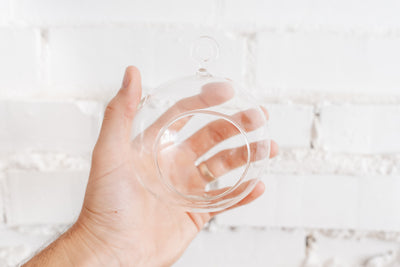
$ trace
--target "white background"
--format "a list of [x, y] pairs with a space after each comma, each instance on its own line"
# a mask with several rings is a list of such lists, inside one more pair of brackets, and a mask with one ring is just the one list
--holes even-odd
[[136, 65], [141, 69], [145, 91], [170, 79], [193, 73], [196, 67], [189, 55], [190, 42], [200, 34], [212, 35], [221, 45], [221, 57], [212, 68], [214, 73], [230, 77], [243, 84], [263, 102], [270, 111], [272, 135], [281, 147], [279, 156], [270, 163], [270, 173], [263, 176], [267, 189], [263, 197], [252, 204], [218, 217], [199, 235], [176, 266], [366, 266], [370, 267], [400, 266], [400, 116], [400, 2], [395, 0], [338, 0], [334, 1], [290, 0], [281, 1], [239, 0], [168, 1], [106, 0], [0, 0], [0, 266], [13, 266], [30, 255], [60, 233], [73, 222], [79, 212], [88, 175], [91, 151], [97, 137], [105, 103], [117, 92], [126, 65]]

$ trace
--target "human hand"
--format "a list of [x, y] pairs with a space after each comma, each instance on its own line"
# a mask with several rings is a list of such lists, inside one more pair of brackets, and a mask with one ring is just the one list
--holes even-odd
[[[97, 264], [107, 265], [116, 264], [123, 266], [169, 266], [177, 260], [192, 240], [203, 227], [217, 213], [199, 213], [189, 212], [164, 202], [145, 190], [136, 177], [138, 172], [151, 177], [156, 175], [151, 155], [142, 152], [139, 159], [137, 154], [138, 140], [131, 140], [131, 127], [141, 96], [141, 80], [139, 72], [135, 67], [127, 67], [122, 87], [118, 93], [107, 106], [100, 134], [93, 153], [91, 170], [81, 214], [72, 229], [69, 240], [79, 239], [84, 244], [79, 246], [91, 251]], [[168, 161], [165, 166], [175, 166], [169, 172], [178, 174], [186, 166], [192, 166], [197, 157], [215, 145], [235, 134], [226, 122], [215, 121], [196, 133], [183, 144], [171, 152], [181, 160], [171, 165]], [[201, 94], [179, 101], [146, 130], [147, 142], [141, 145], [152, 147], [154, 138], [163, 124], [176, 114], [182, 111], [203, 108], [222, 103], [231, 97], [229, 90], [218, 90], [219, 94], [212, 88], [204, 88]], [[228, 159], [224, 162], [211, 159], [207, 163], [211, 171], [218, 176], [245, 163], [244, 157], [233, 157], [236, 160], [229, 160], [231, 157], [224, 157]], [[203, 187], [208, 181], [196, 167], [189, 171], [192, 183], [183, 185], [185, 190], [192, 190]], [[259, 197], [264, 191], [264, 184], [260, 181], [251, 193], [233, 207], [244, 205]], [[250, 109], [233, 115], [245, 121], [251, 121], [253, 114]], [[243, 147], [227, 151], [233, 155], [243, 155]], [[270, 156], [275, 156], [279, 147], [272, 141]], [[67, 246], [66, 251], [75, 254], [80, 252]], [[249, 123], [247, 129], [251, 131], [254, 124]], [[131, 163], [141, 161], [139, 166]]]

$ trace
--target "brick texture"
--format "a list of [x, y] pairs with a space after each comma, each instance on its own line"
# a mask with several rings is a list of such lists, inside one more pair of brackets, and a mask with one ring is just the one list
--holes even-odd
[[7, 24], [10, 18], [10, 9], [11, 1], [9, 0], [1, 0], [0, 3], [0, 25]]
[[[249, 265], [254, 266], [265, 266], [266, 261], [273, 266], [281, 267], [298, 266], [302, 263], [305, 246], [304, 240], [305, 236], [303, 231], [281, 232], [278, 230], [271, 229], [263, 232], [255, 230], [241, 230], [232, 232], [224, 231], [216, 233], [212, 233], [204, 231], [196, 238], [185, 253], [182, 259], [175, 264], [174, 267], [185, 266], [231, 266], [236, 267]], [[288, 251], [292, 257], [284, 257]]]
[[38, 224], [66, 224], [71, 223], [76, 219], [79, 214], [83, 200], [88, 174], [86, 171], [82, 172], [72, 171], [65, 172], [57, 171], [45, 173], [26, 171], [10, 171], [7, 175], [7, 186], [9, 199], [7, 199], [8, 206], [6, 212], [7, 224], [11, 225]]
[[398, 141], [400, 134], [400, 105], [394, 105], [381, 106], [377, 105], [360, 105], [356, 106], [348, 105], [330, 105], [321, 109], [320, 126], [320, 139], [322, 148], [331, 151], [335, 151], [359, 153], [369, 154], [380, 153], [400, 153], [400, 144]]
[[[239, 37], [233, 37], [209, 28], [196, 28], [180, 27], [169, 29], [145, 27], [140, 27], [74, 28], [58, 28], [49, 32], [49, 75], [51, 82], [61, 91], [76, 95], [88, 94], [97, 95], [99, 91], [113, 92], [120, 87], [124, 68], [129, 65], [135, 65], [141, 70], [144, 85], [154, 86], [185, 75], [194, 75], [199, 65], [192, 58], [190, 52], [191, 45], [200, 36], [205, 33], [216, 37], [221, 48], [221, 52], [217, 62], [210, 64], [210, 71], [224, 77], [235, 77], [240, 83], [244, 80], [242, 74], [244, 64], [244, 39]], [[86, 88], [82, 93], [81, 87]]]
[[5, 187], [5, 181], [4, 177], [0, 174], [0, 226], [3, 222], [4, 224], [5, 212], [5, 201], [4, 201], [6, 196], [5, 195], [6, 190]]
[[71, 102], [21, 101], [1, 101], [0, 104], [0, 148], [0, 155], [4, 155], [12, 153], [23, 153], [27, 151], [58, 152], [65, 152], [71, 154], [86, 154], [90, 153], [98, 136], [102, 106], [92, 102], [80, 102], [80, 104]]
[[28, 29], [16, 29], [0, 28], [0, 97], [6, 93], [13, 95], [17, 95], [32, 94], [32, 90], [37, 86], [39, 73], [38, 67], [39, 65], [39, 54], [37, 53], [39, 49], [39, 31]]
[[208, 0], [201, 2], [196, 2], [180, 0], [175, 0], [167, 2], [161, 2], [154, 0], [144, 2], [136, 1], [119, 0], [112, 3], [105, 1], [96, 1], [90, 0], [83, 3], [63, 1], [58, 3], [48, 0], [33, 1], [31, 0], [16, 0], [15, 7], [16, 18], [34, 24], [60, 24], [82, 22], [88, 23], [109, 21], [116, 22], [158, 22], [205, 23], [213, 19], [214, 13], [214, 1]]
[[266, 187], [265, 193], [254, 204], [230, 211], [217, 217], [217, 223], [223, 225], [245, 226], [245, 225], [274, 227], [278, 226], [293, 227], [312, 227], [319, 228], [376, 230], [399, 231], [400, 214], [395, 211], [397, 207], [390, 205], [399, 201], [397, 191], [400, 176], [375, 176], [367, 177], [322, 175], [290, 176], [267, 175], [264, 180]]
[[400, 46], [400, 38], [388, 36], [367, 37], [354, 34], [339, 34], [334, 32], [306, 31], [270, 32], [261, 33], [258, 38], [258, 47], [256, 55], [257, 69], [256, 75], [259, 86], [270, 88], [276, 88], [293, 93], [300, 91], [314, 91], [324, 93], [333, 93], [348, 94], [348, 92], [379, 95], [383, 94], [396, 95], [400, 93], [398, 87], [400, 80], [396, 70], [400, 68], [400, 52], [394, 48]]
[[283, 148], [289, 147], [294, 148], [306, 148], [310, 147], [311, 141], [312, 125], [314, 117], [313, 107], [309, 106], [271, 104], [267, 104], [266, 106], [270, 115], [270, 124], [271, 138], [274, 140]]
[[0, 0], [0, 188], [0, 266], [13, 266], [63, 230], [78, 214], [84, 192], [91, 153], [99, 132], [105, 104], [119, 89], [125, 67], [134, 64], [141, 70], [144, 93], [167, 81], [194, 74], [199, 65], [190, 56], [191, 43], [201, 34], [215, 38], [221, 48], [219, 58], [207, 67], [213, 75], [231, 78], [258, 97], [259, 102], [270, 111], [270, 135], [280, 146], [279, 157], [271, 160], [268, 170], [263, 176], [266, 187], [266, 193], [252, 204], [218, 215], [193, 243], [176, 266], [375, 266], [395, 266], [399, 258], [400, 226], [399, 204], [400, 158], [400, 62], [400, 4], [397, 0], [369, 1], [354, 0], [320, 1], [272, 0], [141, 1], [133, 0], [99, 1]]
[[[374, 27], [378, 26], [394, 27], [400, 25], [396, 12], [400, 7], [398, 2], [394, 0], [388, 0], [383, 2], [373, 1], [352, 0], [351, 2], [343, 0], [332, 2], [327, 0], [315, 2], [310, 0], [304, 1], [289, 0], [277, 2], [270, 0], [252, 0], [244, 2], [239, 0], [234, 0], [225, 2], [224, 18], [227, 23], [258, 25], [263, 26], [305, 25], [312, 27], [317, 25], [332, 26], [343, 28], [354, 27]], [[362, 9], [359, 8], [362, 4]]]

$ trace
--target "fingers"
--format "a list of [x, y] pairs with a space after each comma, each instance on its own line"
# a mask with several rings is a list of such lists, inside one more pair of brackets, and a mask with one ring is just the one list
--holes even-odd
[[[220, 119], [212, 122], [208, 124], [190, 137], [184, 142], [186, 145], [190, 146], [197, 156], [201, 156], [213, 147], [224, 140], [225, 140], [240, 133], [236, 126], [224, 119]], [[255, 130], [263, 125], [265, 121], [263, 117], [260, 114], [257, 109], [249, 109], [232, 115], [232, 120], [239, 124], [246, 132], [249, 132]], [[262, 109], [266, 117], [268, 117], [267, 111], [263, 108]]]
[[262, 106], [259, 107], [262, 109], [262, 110], [267, 120], [269, 120], [269, 114], [266, 108]]
[[[252, 202], [258, 198], [264, 193], [265, 189], [265, 184], [261, 181], [259, 181], [251, 192], [244, 198], [236, 204], [229, 208], [221, 211], [215, 212], [210, 213], [210, 214], [212, 217], [219, 214], [231, 209], [235, 208], [248, 204]], [[246, 186], [249, 181], [246, 183], [245, 183], [241, 186]]]
[[[233, 170], [246, 164], [247, 163], [248, 155], [247, 146], [242, 146], [236, 148], [224, 150], [219, 152], [205, 161], [199, 164], [198, 166], [200, 174], [206, 182], [210, 182], [215, 179]], [[258, 141], [250, 144], [250, 151], [251, 155], [250, 162], [253, 162], [264, 159], [268, 154], [268, 145], [267, 141]], [[276, 142], [272, 141], [270, 143], [270, 150], [269, 157], [271, 158], [276, 156], [278, 152], [278, 146]]]
[[271, 145], [270, 152], [270, 158], [271, 158], [275, 157], [278, 153], [279, 151], [279, 147], [277, 143], [275, 141], [271, 140], [271, 144], [269, 145]]
[[[178, 115], [185, 112], [198, 109], [202, 109], [221, 104], [232, 98], [234, 94], [234, 91], [231, 84], [227, 82], [216, 82], [214, 83], [210, 83], [203, 86], [200, 94], [196, 95], [186, 98], [182, 99], [176, 103], [170, 108], [155, 122], [145, 131], [145, 134], [150, 140], [155, 138], [157, 135], [159, 130], [173, 118]], [[186, 124], [190, 117], [188, 117], [174, 123], [169, 129], [170, 130], [178, 131]]]
[[246, 197], [236, 204], [229, 208], [230, 209], [245, 205], [250, 203], [255, 200], [262, 195], [265, 191], [265, 184], [261, 181], [259, 181], [251, 192]]
[[[214, 177], [216, 178], [230, 172], [230, 171], [246, 164], [248, 159], [248, 155], [247, 146], [243, 146], [235, 148], [224, 150], [219, 152], [210, 158], [203, 162], [207, 166], [206, 171], [211, 173], [200, 173], [209, 181], [208, 177]], [[250, 144], [250, 162], [254, 162], [266, 158], [268, 155], [268, 141], [258, 141]], [[271, 152], [270, 157], [274, 156]], [[276, 143], [272, 141], [271, 143]], [[272, 151], [275, 153], [277, 151]]]
[[99, 140], [129, 141], [132, 122], [139, 102], [141, 97], [141, 78], [139, 70], [135, 66], [130, 66], [126, 68], [125, 74], [121, 88], [117, 94], [110, 102], [107, 106], [105, 112], [101, 130]]

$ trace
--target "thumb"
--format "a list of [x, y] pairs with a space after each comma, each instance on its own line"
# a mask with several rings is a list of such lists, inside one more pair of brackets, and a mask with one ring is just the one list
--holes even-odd
[[131, 132], [132, 123], [139, 103], [141, 98], [141, 78], [139, 70], [133, 66], [126, 67], [126, 69], [121, 89], [119, 91], [115, 97], [110, 101], [106, 108], [100, 134], [99, 141], [129, 141]]

